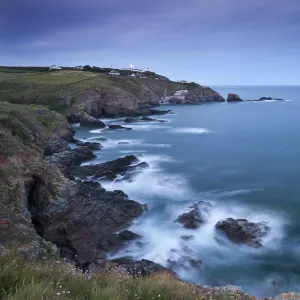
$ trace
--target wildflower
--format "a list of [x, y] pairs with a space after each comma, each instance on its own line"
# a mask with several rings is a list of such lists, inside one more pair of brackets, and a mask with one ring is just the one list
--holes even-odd
[[61, 289], [62, 287], [60, 284], [59, 288]]
[[67, 294], [70, 294], [70, 291], [67, 291]]
[[60, 295], [60, 292], [58, 292], [57, 295]]

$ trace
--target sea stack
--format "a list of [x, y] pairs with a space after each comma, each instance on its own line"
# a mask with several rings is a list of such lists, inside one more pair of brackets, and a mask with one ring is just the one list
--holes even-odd
[[227, 101], [228, 102], [238, 102], [243, 101], [240, 97], [239, 95], [235, 94], [228, 94]]

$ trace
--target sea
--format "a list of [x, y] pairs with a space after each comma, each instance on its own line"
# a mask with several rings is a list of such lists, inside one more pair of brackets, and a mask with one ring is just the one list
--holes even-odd
[[[167, 267], [171, 265], [181, 279], [197, 284], [211, 286], [238, 285], [247, 293], [258, 297], [273, 296], [286, 291], [300, 291], [300, 86], [213, 86], [214, 89], [226, 97], [228, 93], [236, 93], [245, 99], [257, 99], [263, 96], [282, 98], [286, 101], [275, 101], [232, 103], [211, 103], [199, 105], [165, 105], [159, 109], [171, 109], [173, 114], [152, 117], [168, 122], [149, 122], [129, 124], [124, 123], [124, 119], [102, 119], [107, 124], [119, 124], [133, 128], [133, 130], [86, 129], [76, 126], [76, 138], [86, 141], [97, 141], [102, 138], [108, 139], [101, 142], [104, 148], [95, 152], [97, 158], [85, 164], [91, 164], [103, 162], [132, 154], [149, 164], [149, 168], [142, 171], [130, 181], [100, 182], [108, 190], [123, 190], [132, 199], [147, 205], [149, 209], [128, 228], [143, 237], [139, 240], [131, 242], [118, 252], [110, 255], [111, 258], [129, 256], [135, 259], [148, 259]], [[246, 219], [252, 222], [265, 222], [271, 227], [271, 231], [262, 241], [263, 247], [256, 249], [232, 243], [229, 239], [215, 229], [215, 223], [228, 217]], [[206, 201], [212, 203], [212, 209], [204, 224], [196, 229], [187, 229], [175, 221], [179, 215], [185, 212], [197, 201]], [[195, 267], [190, 264], [190, 259], [201, 260], [203, 265]], [[190, 236], [190, 239], [183, 239], [184, 236]]]

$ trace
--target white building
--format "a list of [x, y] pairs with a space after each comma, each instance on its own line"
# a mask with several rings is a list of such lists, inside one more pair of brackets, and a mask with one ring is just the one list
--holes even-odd
[[130, 64], [129, 68], [123, 68], [122, 70], [132, 71], [135, 72], [139, 72], [143, 73], [144, 72], [149, 72], [150, 70], [151, 69], [147, 68], [140, 69], [135, 66], [136, 65]]
[[56, 65], [52, 65], [48, 68], [51, 70], [61, 70], [62, 68]]
[[77, 66], [73, 69], [78, 70], [83, 70], [85, 68], [82, 66]]
[[120, 74], [118, 71], [114, 70], [110, 71], [108, 74], [110, 75], [119, 76]]

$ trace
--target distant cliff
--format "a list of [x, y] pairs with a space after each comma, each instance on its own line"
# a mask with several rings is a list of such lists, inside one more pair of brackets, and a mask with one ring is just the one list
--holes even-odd
[[58, 72], [30, 73], [9, 73], [9, 76], [2, 73], [4, 80], [0, 81], [0, 100], [9, 102], [27, 104], [32, 103], [45, 105], [52, 109], [59, 111], [65, 114], [72, 113], [76, 113], [83, 110], [95, 117], [106, 116], [129, 115], [141, 109], [156, 106], [167, 97], [171, 97], [179, 91], [187, 91], [185, 97], [186, 101], [176, 102], [172, 103], [198, 103], [212, 101], [225, 101], [222, 96], [210, 88], [201, 86], [195, 83], [184, 83], [171, 81], [164, 77], [160, 76], [156, 78], [140, 78], [124, 76], [111, 76], [107, 74], [101, 74], [89, 72], [63, 71]]

